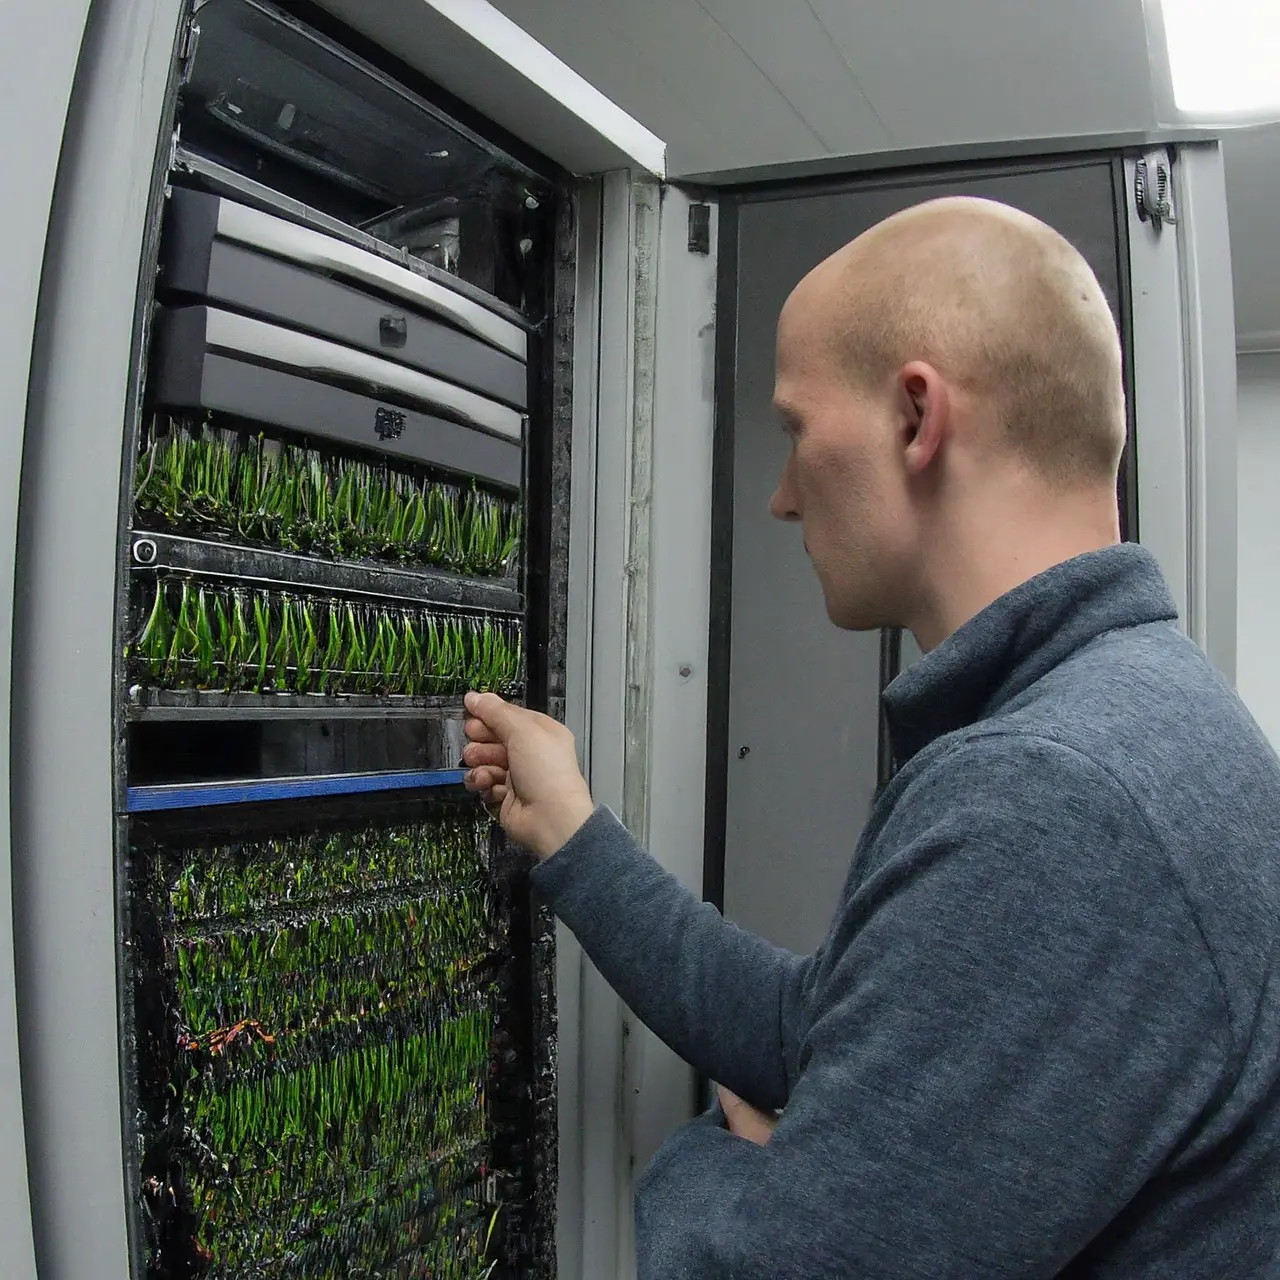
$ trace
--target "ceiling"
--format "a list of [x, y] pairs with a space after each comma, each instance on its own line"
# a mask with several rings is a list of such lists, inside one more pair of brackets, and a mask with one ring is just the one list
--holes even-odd
[[1142, 0], [975, 0], [895, 0], [892, 4], [853, 0], [496, 0], [496, 6], [668, 143], [668, 175], [680, 177], [843, 155], [1000, 139], [1151, 130], [1157, 123]]
[[[672, 178], [745, 173], [837, 157], [992, 142], [1153, 133], [1168, 116], [1163, 76], [1153, 76], [1142, 0], [904, 0], [875, 4], [867, 0], [494, 0], [497, 7], [667, 143], [667, 170]], [[1235, 132], [1225, 142], [1238, 311], [1237, 328], [1245, 344], [1280, 341], [1280, 256], [1270, 234], [1280, 202], [1280, 126]]]
[[[582, 90], [594, 87], [665, 143], [667, 176], [735, 182], [782, 168], [793, 174], [874, 165], [876, 155], [979, 145], [1062, 149], [1074, 138], [1137, 142], [1159, 133], [1173, 115], [1163, 52], [1152, 55], [1144, 9], [1158, 0], [796, 0], [492, 0], [320, 0], [326, 7], [491, 117], [582, 173], [629, 163], [625, 137], [592, 129], [612, 108], [581, 110]], [[1274, 210], [1280, 207], [1280, 124], [1231, 132], [1224, 137], [1240, 345], [1245, 349], [1280, 349], [1280, 253], [1273, 245]], [[545, 60], [531, 80], [505, 63], [472, 28], [493, 32], [507, 18], [531, 37], [570, 69]]]

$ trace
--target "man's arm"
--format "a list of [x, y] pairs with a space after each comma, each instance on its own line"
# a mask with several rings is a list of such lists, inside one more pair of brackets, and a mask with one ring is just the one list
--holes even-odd
[[758, 1106], [777, 1109], [785, 1104], [794, 1077], [803, 988], [810, 961], [771, 945], [725, 921], [713, 907], [694, 898], [639, 847], [612, 814], [600, 808], [561, 850], [533, 870], [533, 884], [572, 931], [608, 982], [649, 1028], [696, 1068]]
[[[1152, 846], [1131, 801], [1108, 775], [1061, 746], [1023, 741], [1002, 748], [988, 743], [961, 748], [901, 799], [915, 827], [845, 906], [816, 981], [802, 1072], [774, 1132], [763, 1147], [704, 1121], [685, 1126], [660, 1152], [642, 1181], [637, 1202], [641, 1280], [814, 1280], [818, 1278], [1054, 1277], [1126, 1209], [1146, 1181], [1184, 1156], [1222, 1088], [1231, 1054], [1225, 1000], [1209, 955], [1160, 850]], [[1000, 786], [975, 789], [965, 781], [986, 776]]]
[[695, 1067], [759, 1107], [783, 1106], [795, 1073], [798, 1017], [811, 963], [744, 933], [691, 895], [642, 851], [610, 813], [595, 808], [578, 766], [573, 738], [566, 728], [543, 715], [512, 706], [493, 694], [467, 695], [467, 787], [481, 796], [512, 838], [542, 862], [533, 879], [612, 985], [644, 1022]]

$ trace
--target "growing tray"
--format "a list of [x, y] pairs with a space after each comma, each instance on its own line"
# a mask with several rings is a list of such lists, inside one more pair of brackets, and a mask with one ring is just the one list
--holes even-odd
[[[384, 297], [325, 275], [317, 266], [274, 256], [219, 233], [219, 221], [226, 222], [222, 198], [186, 188], [173, 189], [166, 220], [162, 283], [166, 288], [199, 297], [234, 310], [241, 310], [342, 343], [445, 379], [522, 410], [528, 403], [528, 374], [523, 360], [445, 321], [422, 313], [423, 301]], [[277, 243], [300, 233], [286, 225], [273, 239]], [[247, 211], [257, 218], [270, 216]]]
[[361, 229], [339, 220], [317, 208], [255, 180], [180, 142], [175, 149], [174, 165], [171, 171], [177, 186], [189, 183], [201, 190], [266, 213], [292, 224], [305, 227], [347, 244], [475, 303], [526, 332], [532, 332], [536, 326], [517, 309], [471, 282], [428, 262]]
[[342, 562], [242, 545], [233, 542], [189, 537], [138, 527], [130, 540], [130, 569], [139, 572], [175, 570], [263, 585], [289, 585], [356, 595], [442, 605], [513, 615], [523, 614], [524, 598], [514, 581], [467, 578], [444, 570], [425, 568], [406, 569], [367, 562]]
[[432, 314], [522, 363], [527, 357], [527, 335], [523, 328], [440, 280], [423, 276], [348, 242], [222, 196], [193, 193], [202, 199], [197, 211], [187, 215], [189, 233], [180, 244], [188, 253], [199, 256], [216, 240], [238, 244], [395, 299]]

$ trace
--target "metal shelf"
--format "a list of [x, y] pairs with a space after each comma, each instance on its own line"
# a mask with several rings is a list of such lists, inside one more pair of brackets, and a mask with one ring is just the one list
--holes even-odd
[[126, 701], [125, 716], [132, 722], [260, 720], [429, 719], [459, 719], [465, 714], [461, 696], [413, 698], [403, 696], [266, 694], [136, 689]]
[[131, 537], [130, 568], [135, 571], [175, 570], [263, 585], [303, 587], [368, 597], [516, 615], [523, 615], [524, 599], [514, 580], [489, 580], [465, 577], [443, 570], [428, 568], [410, 570], [367, 562], [332, 561], [297, 554], [135, 528]]
[[132, 813], [179, 810], [334, 796], [461, 786], [465, 775], [463, 770], [438, 770], [434, 771], [373, 774], [355, 774], [130, 787], [127, 791], [126, 811]]

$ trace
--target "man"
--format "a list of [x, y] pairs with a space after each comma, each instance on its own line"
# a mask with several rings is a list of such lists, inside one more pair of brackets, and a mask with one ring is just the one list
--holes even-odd
[[776, 404], [793, 444], [771, 511], [800, 525], [833, 622], [843, 628], [909, 627], [927, 655], [885, 693], [899, 773], [876, 801], [823, 947], [802, 959], [745, 934], [684, 893], [587, 794], [567, 730], [489, 695], [469, 697], [468, 785], [492, 806], [513, 838], [541, 859], [533, 880], [629, 1006], [686, 1059], [723, 1086], [722, 1107], [674, 1133], [647, 1171], [636, 1196], [640, 1276], [749, 1280], [825, 1277], [1253, 1277], [1265, 1274], [1277, 1237], [1280, 1184], [1280, 764], [1231, 690], [1176, 628], [1174, 605], [1150, 555], [1119, 540], [1115, 488], [1125, 417], [1119, 337], [1098, 284], [1076, 251], [1043, 223], [991, 202], [946, 199], [887, 220], [818, 267], [789, 298], [778, 327]]

